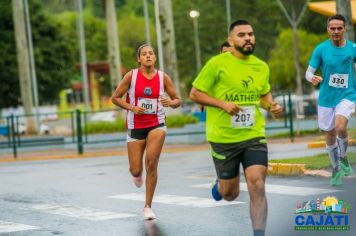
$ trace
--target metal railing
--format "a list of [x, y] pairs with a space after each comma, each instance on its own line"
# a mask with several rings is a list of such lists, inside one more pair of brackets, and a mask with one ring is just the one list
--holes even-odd
[[[116, 135], [102, 135], [106, 138], [98, 138], [94, 135], [89, 135], [87, 128], [88, 122], [88, 116], [94, 112], [81, 111], [77, 109], [73, 111], [57, 113], [47, 113], [23, 115], [16, 115], [12, 114], [4, 118], [0, 117], [0, 121], [3, 121], [0, 130], [5, 137], [5, 141], [0, 141], [0, 149], [5, 148], [12, 148], [13, 157], [17, 158], [19, 149], [22, 148], [27, 147], [63, 145], [70, 145], [76, 149], [78, 154], [83, 154], [86, 145], [105, 143], [124, 141], [126, 141], [126, 136], [119, 137]], [[20, 131], [21, 122], [29, 117], [33, 117], [37, 116], [44, 117], [56, 114], [57, 117], [62, 117], [56, 121], [66, 125], [69, 129], [65, 135], [55, 135], [50, 133], [49, 135], [40, 135], [28, 137], [22, 137]], [[293, 107], [291, 99], [291, 94], [283, 94], [283, 107], [285, 108], [285, 112], [281, 122], [277, 125], [271, 126], [267, 126], [266, 129], [289, 129], [290, 139], [294, 142], [293, 111]], [[204, 130], [194, 131], [168, 132], [166, 136], [198, 135], [205, 134], [205, 128]]]

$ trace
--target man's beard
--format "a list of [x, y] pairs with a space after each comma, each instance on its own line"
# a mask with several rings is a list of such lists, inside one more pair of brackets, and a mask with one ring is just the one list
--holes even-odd
[[245, 47], [246, 45], [245, 43], [242, 47], [238, 46], [235, 45], [235, 49], [240, 52], [244, 55], [246, 56], [251, 55], [254, 51], [255, 45], [251, 43], [252, 44], [248, 44], [251, 46], [251, 50], [250, 48], [248, 49], [244, 49], [244, 45]]

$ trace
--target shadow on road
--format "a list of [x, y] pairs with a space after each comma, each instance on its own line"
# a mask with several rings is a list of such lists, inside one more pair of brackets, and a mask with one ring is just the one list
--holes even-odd
[[163, 234], [159, 227], [156, 220], [145, 220], [144, 222], [145, 230], [144, 235], [147, 236], [164, 236], [164, 232]]

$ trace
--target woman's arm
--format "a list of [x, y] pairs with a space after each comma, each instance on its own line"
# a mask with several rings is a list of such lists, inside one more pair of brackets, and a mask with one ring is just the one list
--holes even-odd
[[173, 82], [167, 74], [164, 74], [164, 82], [165, 90], [169, 96], [169, 98], [165, 97], [161, 97], [160, 100], [163, 106], [166, 107], [178, 108], [181, 104], [181, 99], [178, 95]]
[[124, 77], [119, 83], [111, 98], [111, 101], [116, 105], [124, 109], [129, 110], [135, 113], [136, 114], [143, 114], [145, 109], [141, 107], [135, 106], [126, 102], [122, 97], [126, 94], [130, 87], [131, 79], [131, 72], [128, 72]]

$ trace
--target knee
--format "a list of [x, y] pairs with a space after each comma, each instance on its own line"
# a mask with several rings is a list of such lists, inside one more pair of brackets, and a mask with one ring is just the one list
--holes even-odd
[[249, 188], [250, 190], [250, 194], [251, 198], [265, 196], [265, 181], [262, 179], [257, 179], [252, 181], [251, 180]]
[[146, 157], [146, 171], [149, 172], [153, 172], [157, 170], [158, 162], [158, 158]]
[[139, 177], [141, 174], [142, 172], [143, 171], [135, 168], [131, 168], [130, 166], [129, 170], [130, 172], [133, 177]]
[[337, 124], [335, 128], [336, 132], [337, 135], [342, 137], [346, 136], [346, 133], [347, 131], [345, 126], [338, 124]]
[[224, 190], [220, 191], [222, 190], [219, 191], [220, 193], [226, 201], [232, 201], [236, 199], [239, 195], [239, 189], [234, 188], [232, 189], [228, 189]]

